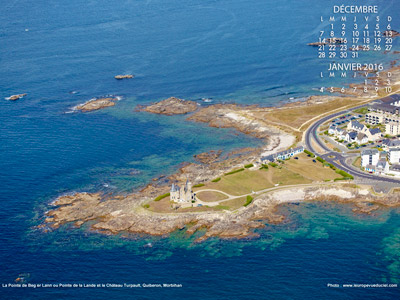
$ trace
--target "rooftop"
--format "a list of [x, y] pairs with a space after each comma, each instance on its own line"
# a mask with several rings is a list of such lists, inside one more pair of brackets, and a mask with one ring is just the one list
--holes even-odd
[[374, 155], [379, 154], [379, 151], [376, 149], [368, 149], [364, 150], [360, 153], [363, 155]]

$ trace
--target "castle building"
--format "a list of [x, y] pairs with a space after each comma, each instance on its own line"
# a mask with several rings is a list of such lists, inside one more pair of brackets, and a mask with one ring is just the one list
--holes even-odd
[[196, 200], [196, 196], [193, 192], [191, 183], [187, 180], [184, 186], [179, 187], [178, 185], [174, 184], [173, 183], [170, 192], [170, 199], [175, 202], [180, 203], [191, 203], [191, 202]]

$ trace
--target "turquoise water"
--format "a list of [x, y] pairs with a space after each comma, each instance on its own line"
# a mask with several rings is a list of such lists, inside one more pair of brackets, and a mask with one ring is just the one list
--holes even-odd
[[[305, 299], [313, 295], [317, 299], [392, 299], [399, 295], [398, 289], [342, 289], [326, 288], [327, 283], [397, 283], [399, 274], [399, 211], [391, 210], [372, 217], [353, 216], [349, 207], [329, 205], [305, 205], [282, 207], [288, 222], [279, 226], [267, 226], [256, 241], [222, 241], [215, 239], [197, 245], [181, 231], [165, 239], [124, 236], [106, 237], [67, 227], [47, 234], [33, 230], [34, 226], [40, 224], [48, 203], [60, 194], [73, 191], [97, 191], [127, 193], [160, 175], [173, 173], [183, 161], [193, 161], [193, 155], [205, 151], [221, 149], [225, 152], [244, 147], [261, 145], [259, 141], [228, 129], [217, 129], [185, 121], [183, 116], [167, 117], [134, 112], [135, 106], [174, 96], [196, 100], [203, 104], [200, 98], [212, 98], [214, 103], [231, 102], [271, 105], [312, 94], [315, 88], [328, 83], [318, 80], [318, 74], [325, 63], [317, 60], [315, 49], [304, 45], [317, 39], [320, 15], [329, 15], [330, 8], [336, 1], [282, 1], [207, 1], [67, 1], [7, 1], [0, 8], [0, 98], [27, 92], [28, 96], [15, 102], [0, 100], [0, 182], [2, 206], [0, 213], [0, 283], [12, 282], [22, 273], [29, 273], [31, 283], [124, 283], [182, 283], [184, 288], [172, 289], [0, 289], [1, 299], [69, 299], [102, 298], [175, 299], [179, 298], [242, 299]], [[108, 94], [124, 97], [115, 107], [87, 114], [67, 113], [77, 104]], [[385, 5], [383, 14], [399, 12], [395, 1], [375, 1]], [[132, 80], [115, 81], [113, 75], [131, 72], [137, 76]], [[385, 63], [393, 59], [394, 53], [379, 56]], [[393, 24], [400, 28], [399, 20], [394, 19]], [[151, 241], [153, 248], [144, 246]]]

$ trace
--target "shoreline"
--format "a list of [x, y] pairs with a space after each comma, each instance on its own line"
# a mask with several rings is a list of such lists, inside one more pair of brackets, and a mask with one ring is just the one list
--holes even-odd
[[[39, 226], [43, 228], [56, 228], [67, 223], [73, 223], [76, 228], [89, 221], [93, 222], [90, 230], [107, 234], [115, 234], [125, 231], [141, 234], [156, 235], [167, 235], [175, 230], [187, 228], [188, 234], [193, 234], [202, 228], [206, 230], [205, 234], [195, 241], [200, 242], [210, 237], [231, 238], [245, 238], [257, 236], [254, 229], [266, 226], [261, 220], [276, 224], [283, 221], [283, 217], [275, 214], [277, 207], [283, 203], [292, 202], [319, 201], [329, 200], [355, 204], [355, 212], [370, 214], [377, 209], [400, 206], [400, 193], [388, 193], [381, 197], [372, 192], [361, 194], [357, 188], [351, 188], [351, 184], [345, 182], [337, 183], [314, 182], [305, 185], [297, 184], [293, 186], [279, 186], [262, 193], [255, 192], [251, 204], [232, 210], [204, 210], [161, 213], [148, 210], [144, 206], [153, 201], [157, 197], [166, 193], [171, 183], [189, 180], [196, 185], [206, 183], [246, 164], [251, 164], [259, 159], [260, 155], [268, 155], [303, 142], [304, 133], [308, 127], [328, 112], [324, 107], [342, 108], [346, 105], [355, 106], [359, 103], [370, 102], [376, 98], [337, 96], [328, 96], [311, 96], [304, 101], [297, 103], [292, 102], [276, 107], [261, 107], [257, 105], [215, 104], [203, 107], [196, 104], [172, 97], [151, 105], [156, 110], [150, 109], [150, 113], [170, 115], [179, 114], [188, 114], [187, 121], [207, 124], [211, 127], [222, 128], [232, 128], [243, 133], [268, 142], [261, 147], [241, 149], [221, 157], [215, 154], [218, 150], [200, 154], [201, 160], [194, 163], [186, 163], [175, 173], [165, 177], [161, 183], [154, 180], [141, 189], [125, 196], [104, 196], [99, 193], [90, 194], [82, 193], [58, 197], [53, 204], [53, 208], [46, 213], [45, 223]], [[318, 115], [304, 115], [309, 110]], [[364, 186], [363, 190], [371, 191], [372, 187]], [[290, 123], [284, 116], [289, 111]], [[147, 107], [139, 107], [142, 112]], [[282, 114], [281, 119], [273, 119]], [[317, 110], [323, 110], [320, 115]], [[163, 110], [166, 105], [168, 110]], [[396, 72], [400, 69], [395, 67]]]

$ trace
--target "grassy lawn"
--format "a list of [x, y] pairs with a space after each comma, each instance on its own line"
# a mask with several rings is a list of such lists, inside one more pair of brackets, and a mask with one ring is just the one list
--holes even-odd
[[368, 113], [368, 107], [364, 107], [354, 110], [355, 113], [360, 114], [364, 114]]
[[246, 201], [246, 197], [242, 197], [238, 198], [225, 201], [220, 202], [220, 205], [227, 206], [232, 210], [239, 209], [237, 208], [243, 207]]
[[201, 191], [197, 193], [196, 192], [197, 197], [202, 201], [209, 202], [217, 201], [226, 199], [229, 198], [225, 195], [221, 193], [213, 191], [207, 191], [201, 192]]
[[285, 167], [291, 171], [297, 173], [301, 175], [306, 179], [314, 181], [333, 180], [339, 176], [330, 168], [325, 166], [319, 162], [315, 163], [312, 162], [313, 159], [308, 157], [304, 154], [298, 155], [299, 159], [297, 160], [293, 159], [293, 158], [285, 162]]
[[275, 122], [289, 125], [295, 128], [299, 127], [305, 122], [319, 115], [351, 104], [356, 105], [359, 101], [352, 100], [351, 98], [343, 98], [339, 97], [336, 99], [328, 102], [315, 105], [304, 106], [296, 107], [291, 107], [284, 109], [279, 110], [279, 112], [262, 112], [255, 115], [258, 117]]
[[227, 176], [223, 176], [220, 181], [206, 184], [205, 188], [220, 190], [229, 194], [234, 195], [241, 195], [268, 188], [274, 186], [268, 179], [268, 171], [264, 170], [259, 170], [251, 171], [246, 169], [246, 170], [233, 174]]
[[353, 162], [353, 166], [358, 167], [356, 168], [361, 168], [361, 157], [357, 157], [355, 161]]
[[304, 184], [310, 183], [313, 181], [309, 179], [308, 179], [297, 173], [292, 172], [289, 168], [288, 169], [285, 162], [285, 167], [280, 168], [276, 168], [272, 170], [272, 182], [275, 184], [283, 185]]

